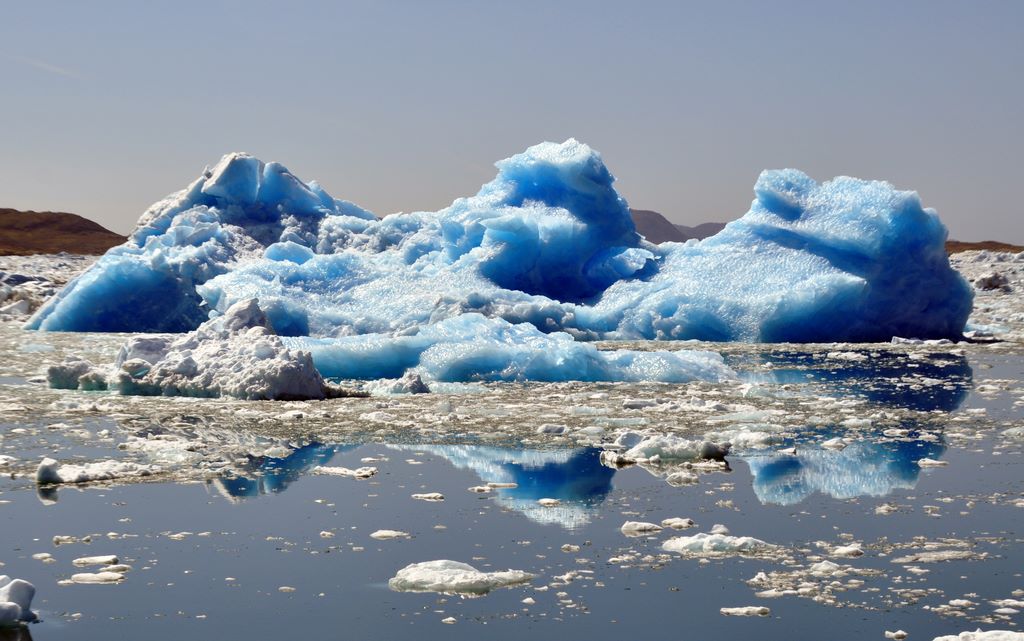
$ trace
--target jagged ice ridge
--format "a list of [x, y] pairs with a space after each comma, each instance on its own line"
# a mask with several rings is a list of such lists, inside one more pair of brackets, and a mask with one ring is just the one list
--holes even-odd
[[626, 202], [613, 187], [614, 179], [597, 152], [572, 139], [560, 144], [543, 143], [498, 163], [498, 175], [474, 196], [460, 199], [441, 211], [391, 215], [379, 220], [354, 204], [331, 197], [317, 182], [303, 183], [279, 163], [264, 163], [246, 154], [229, 154], [187, 188], [151, 206], [125, 245], [114, 248], [31, 317], [29, 328], [71, 331], [184, 332], [240, 302], [255, 299], [287, 346], [309, 351], [323, 375], [350, 378], [396, 377], [415, 367], [434, 380], [682, 380], [729, 377], [731, 371], [707, 353], [602, 353], [575, 339], [688, 339], [762, 341], [877, 341], [897, 337], [960, 338], [972, 303], [971, 288], [950, 266], [944, 250], [946, 231], [933, 210], [923, 208], [916, 193], [896, 190], [889, 183], [841, 177], [820, 185], [797, 170], [766, 171], [758, 178], [751, 210], [717, 235], [700, 242], [649, 244], [635, 232]]

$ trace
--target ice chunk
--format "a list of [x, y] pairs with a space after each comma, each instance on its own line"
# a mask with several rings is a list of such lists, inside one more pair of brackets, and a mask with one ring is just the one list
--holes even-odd
[[51, 388], [60, 389], [78, 389], [80, 385], [80, 379], [95, 369], [94, 365], [87, 360], [72, 356], [65, 359], [62, 363], [50, 366], [47, 370], [47, 382]]
[[862, 556], [864, 553], [863, 549], [857, 544], [852, 544], [850, 545], [833, 547], [832, 554], [833, 556], [842, 557], [855, 557]]
[[1024, 641], [1024, 633], [1020, 632], [1005, 630], [998, 630], [982, 631], [979, 629], [973, 632], [966, 631], [956, 635], [948, 635], [937, 637], [932, 641]]
[[134, 463], [129, 461], [106, 460], [77, 465], [68, 464], [62, 465], [56, 460], [49, 458], [44, 458], [36, 469], [36, 482], [40, 485], [46, 485], [70, 483], [85, 483], [99, 481], [107, 481], [122, 478], [133, 478], [149, 476], [160, 471], [158, 466]]
[[402, 531], [386, 529], [382, 529], [373, 532], [369, 536], [372, 538], [380, 540], [389, 540], [403, 538], [409, 538], [410, 534], [406, 532]]
[[467, 564], [449, 560], [438, 560], [411, 564], [400, 570], [389, 582], [389, 586], [392, 590], [402, 592], [432, 592], [481, 596], [495, 589], [523, 584], [533, 579], [535, 575], [523, 571], [513, 570], [494, 572], [482, 572]]
[[353, 469], [343, 467], [321, 466], [317, 466], [312, 469], [313, 473], [318, 474], [331, 475], [359, 479], [367, 479], [377, 474], [378, 470], [376, 467], [361, 467]]
[[748, 554], [769, 550], [776, 546], [750, 536], [737, 537], [724, 534], [712, 534], [700, 533], [692, 536], [683, 536], [671, 538], [663, 543], [662, 547], [667, 551], [696, 556], [721, 555]]
[[119, 560], [116, 555], [102, 555], [98, 556], [92, 556], [76, 558], [72, 562], [75, 566], [83, 567], [93, 565], [99, 565], [108, 566], [117, 564]]
[[429, 325], [410, 335], [378, 334], [327, 339], [286, 338], [284, 343], [292, 348], [310, 352], [317, 367], [325, 377], [347, 379], [397, 377], [411, 367], [428, 381], [454, 382], [471, 380], [494, 381], [641, 381], [686, 382], [694, 380], [724, 381], [737, 377], [718, 354], [701, 351], [602, 351], [592, 344], [575, 341], [570, 335], [558, 332], [546, 334], [527, 323], [513, 324], [498, 318], [489, 318], [477, 313], [468, 313]]
[[330, 226], [336, 236], [349, 228], [360, 229], [374, 216], [348, 202], [335, 200], [316, 183], [304, 184], [278, 163], [264, 163], [246, 154], [234, 153], [224, 156], [214, 169], [206, 172], [188, 187], [158, 202], [143, 214], [127, 242], [108, 251], [99, 261], [45, 304], [29, 322], [29, 328], [68, 331], [121, 331], [180, 332], [195, 329], [209, 314], [195, 287], [234, 268], [239, 262], [263, 257], [265, 249], [280, 242], [285, 244], [271, 251], [267, 261], [300, 259], [308, 254], [292, 246], [313, 247], [323, 220], [332, 219]]
[[[624, 442], [633, 443], [626, 451], [614, 457], [614, 462], [633, 463], [653, 460], [668, 461], [707, 459], [722, 460], [728, 453], [730, 444], [720, 444], [702, 440], [689, 439], [671, 434], [643, 436], [628, 432], [619, 439], [627, 438]], [[635, 438], [628, 438], [639, 436], [639, 441]]]
[[430, 493], [420, 493], [412, 494], [410, 498], [431, 502], [438, 502], [444, 500], [444, 495], [436, 492]]
[[265, 314], [253, 298], [235, 304], [222, 315], [204, 323], [194, 331], [181, 337], [133, 337], [120, 349], [114, 371], [103, 374], [86, 361], [70, 360], [59, 366], [51, 367], [48, 376], [51, 386], [88, 389], [105, 389], [108, 385], [124, 395], [194, 396], [205, 397], [228, 396], [249, 400], [295, 400], [320, 399], [344, 394], [341, 390], [326, 384], [306, 351], [288, 349], [275, 333]]
[[94, 573], [77, 573], [72, 575], [70, 579], [70, 583], [81, 584], [113, 584], [122, 582], [125, 578], [123, 573], [107, 571], [101, 571]]
[[0, 629], [7, 627], [16, 626], [20, 624], [22, 616], [22, 609], [17, 604], [10, 602], [0, 601]]
[[727, 616], [766, 616], [770, 615], [770, 608], [763, 606], [743, 606], [741, 607], [724, 607], [720, 608], [720, 614]]
[[633, 521], [626, 521], [619, 529], [625, 536], [636, 537], [654, 534], [661, 531], [663, 527], [654, 523]]
[[37, 614], [31, 610], [31, 603], [37, 590], [32, 583], [19, 579], [10, 580], [9, 577], [0, 575], [0, 628], [16, 625], [21, 622], [32, 622], [37, 620]]
[[695, 522], [689, 518], [674, 517], [662, 520], [661, 525], [664, 527], [668, 527], [674, 529], [687, 529], [695, 526]]

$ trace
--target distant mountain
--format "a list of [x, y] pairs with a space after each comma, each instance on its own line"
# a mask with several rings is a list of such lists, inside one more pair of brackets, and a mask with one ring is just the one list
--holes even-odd
[[[39, 212], [0, 208], [0, 255], [24, 255], [65, 252], [74, 254], [101, 255], [112, 247], [124, 243], [126, 238], [76, 214], [60, 212]], [[630, 209], [631, 214], [638, 232], [651, 242], [659, 244], [663, 242], [684, 242], [691, 238], [704, 239], [717, 233], [725, 227], [725, 223], [709, 222], [690, 227], [672, 223], [656, 211]], [[950, 240], [945, 244], [949, 254], [972, 250], [984, 250], [1004, 252], [1024, 252], [1024, 246], [994, 241], [968, 242]]]
[[712, 222], [706, 222], [692, 227], [676, 224], [675, 226], [685, 235], [692, 238], [703, 239], [714, 235], [721, 231], [726, 225], [726, 223]]
[[102, 254], [112, 247], [125, 242], [126, 238], [80, 216], [72, 213], [23, 211], [7, 208], [0, 208], [0, 255], [24, 255], [65, 252], [75, 254], [97, 255]]
[[996, 241], [987, 241], [971, 242], [952, 240], [946, 241], [946, 248], [948, 255], [965, 251], [978, 250], [986, 250], [994, 252], [1008, 252], [1017, 253], [1024, 251], [1024, 247], [1007, 243]]
[[632, 217], [638, 232], [651, 242], [658, 244], [665, 242], [684, 242], [692, 238], [702, 239], [713, 235], [725, 227], [725, 223], [708, 222], [691, 227], [672, 223], [661, 214], [655, 211], [630, 209]]
[[656, 244], [664, 242], [683, 242], [692, 237], [687, 235], [658, 212], [647, 210], [640, 210], [632, 209], [630, 210], [636, 230], [649, 241]]

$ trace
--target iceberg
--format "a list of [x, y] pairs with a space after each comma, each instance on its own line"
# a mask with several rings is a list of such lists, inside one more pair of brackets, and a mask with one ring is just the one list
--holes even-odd
[[735, 379], [736, 375], [719, 354], [705, 351], [680, 351], [598, 350], [594, 344], [577, 341], [565, 332], [544, 333], [528, 323], [512, 324], [500, 318], [487, 318], [478, 313], [468, 313], [422, 327], [414, 334], [381, 333], [328, 339], [286, 338], [283, 343], [293, 350], [309, 352], [317, 368], [325, 377], [341, 379], [399, 378], [407, 371], [421, 376], [423, 380], [443, 382], [479, 381], [640, 381], [683, 382], [698, 380], [721, 382]]
[[[535, 378], [560, 358], [582, 367], [584, 380], [683, 380], [679, 361], [688, 355], [597, 355], [580, 340], [887, 341], [895, 336], [960, 339], [972, 304], [972, 288], [950, 265], [944, 249], [947, 230], [914, 192], [900, 191], [885, 182], [840, 177], [820, 185], [797, 170], [764, 171], [756, 182], [751, 210], [716, 235], [700, 242], [650, 244], [636, 233], [628, 209], [599, 153], [572, 138], [564, 143], [543, 143], [497, 163], [498, 174], [474, 196], [458, 199], [441, 211], [390, 215], [380, 219], [350, 202], [333, 198], [316, 182], [304, 183], [282, 166], [239, 153], [228, 154], [189, 186], [150, 207], [124, 245], [114, 248], [35, 313], [26, 326], [46, 331], [188, 332], [240, 302], [256, 298], [276, 333], [309, 350], [325, 377], [397, 377], [418, 366], [438, 380]], [[517, 346], [541, 344], [543, 334], [552, 337], [550, 362], [524, 363]], [[567, 380], [557, 369], [544, 380]], [[378, 364], [374, 349], [389, 355]]]
[[223, 315], [205, 322], [194, 331], [183, 335], [133, 336], [122, 346], [113, 367], [99, 367], [74, 356], [48, 368], [47, 379], [52, 388], [94, 391], [113, 389], [124, 395], [213, 397], [224, 396], [247, 400], [315, 400], [348, 395], [352, 393], [326, 383], [307, 352], [287, 348], [276, 334], [255, 300], [250, 299], [235, 304]]

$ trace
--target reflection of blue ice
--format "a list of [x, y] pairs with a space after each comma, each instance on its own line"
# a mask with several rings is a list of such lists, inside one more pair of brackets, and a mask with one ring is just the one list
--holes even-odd
[[[445, 458], [456, 468], [473, 470], [482, 482], [515, 483], [518, 487], [495, 489], [496, 499], [502, 506], [522, 513], [537, 523], [556, 523], [570, 529], [588, 523], [591, 511], [611, 492], [611, 479], [615, 471], [600, 464], [600, 450], [595, 448], [583, 448], [568, 450], [526, 450], [481, 446], [457, 445], [435, 445], [410, 448]], [[562, 501], [558, 507], [540, 507], [536, 501], [541, 498], [554, 498]]]
[[[773, 366], [768, 374], [758, 373], [757, 377], [776, 384], [803, 384], [811, 382], [821, 383], [838, 394], [860, 396], [879, 404], [921, 411], [952, 411], [958, 408], [967, 397], [973, 376], [973, 372], [965, 356], [948, 353], [929, 354], [927, 359], [911, 360], [901, 352], [872, 352], [866, 361], [853, 362], [816, 358], [808, 352], [794, 351], [790, 352], [773, 352], [764, 359]], [[914, 385], [915, 380], [931, 384]], [[857, 350], [867, 356], [867, 351]]]
[[916, 462], [923, 458], [938, 458], [946, 449], [941, 443], [914, 440], [910, 441], [855, 442], [841, 451], [797, 447], [797, 455], [770, 453], [751, 455], [743, 458], [752, 472], [754, 492], [762, 503], [789, 505], [799, 503], [815, 492], [820, 492], [838, 499], [847, 499], [862, 496], [885, 496], [897, 489], [911, 489], [916, 483], [920, 469]]
[[292, 483], [316, 466], [326, 464], [337, 453], [352, 449], [356, 446], [325, 445], [318, 443], [312, 443], [295, 449], [291, 454], [283, 458], [267, 457], [251, 457], [247, 465], [243, 466], [248, 474], [217, 478], [213, 482], [224, 495], [231, 498], [243, 498], [282, 492]]

